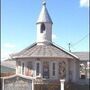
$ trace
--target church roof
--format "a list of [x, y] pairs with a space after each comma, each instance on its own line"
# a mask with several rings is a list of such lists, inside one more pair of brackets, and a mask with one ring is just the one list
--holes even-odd
[[41, 57], [49, 57], [62, 58], [73, 58], [80, 59], [78, 57], [71, 53], [67, 51], [60, 47], [58, 47], [52, 43], [49, 45], [37, 45], [37, 43], [34, 43], [34, 44], [26, 48], [20, 52], [12, 56], [12, 58], [28, 58], [32, 57], [30, 58], [35, 57], [39, 58], [38, 57], [40, 58]]
[[44, 22], [53, 23], [50, 16], [46, 7], [46, 3], [43, 3], [43, 5], [38, 19], [37, 22], [38, 23]]

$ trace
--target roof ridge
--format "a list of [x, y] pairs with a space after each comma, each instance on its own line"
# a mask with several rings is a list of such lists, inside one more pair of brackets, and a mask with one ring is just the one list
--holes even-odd
[[[28, 55], [30, 55], [30, 57], [36, 56], [34, 54], [30, 55], [30, 53], [28, 53], [28, 55], [24, 56], [25, 53], [24, 52], [28, 51], [29, 49], [31, 49], [35, 47], [36, 48], [37, 46], [40, 46], [41, 47], [42, 45], [37, 45], [37, 43], [34, 43], [28, 47], [22, 50], [23, 50], [18, 53], [17, 54], [13, 55], [13, 57], [12, 58], [18, 58], [20, 56], [20, 57], [28, 57]], [[72, 57], [73, 58], [79, 59], [79, 57], [77, 55], [75, 55], [72, 53], [66, 50], [63, 47], [59, 46], [54, 43], [51, 43], [48, 46], [51, 46], [57, 48], [55, 50], [58, 49], [58, 50], [61, 50], [65, 54]], [[57, 55], [54, 55], [54, 56], [57, 56], [59, 54], [57, 53]], [[46, 52], [45, 50], [43, 51], [44, 52], [44, 51]], [[41, 56], [40, 54], [39, 56]], [[43, 48], [44, 48], [44, 45]], [[35, 52], [32, 52], [35, 53]], [[37, 56], [38, 54], [36, 55]], [[32, 50], [30, 52], [31, 52]], [[46, 45], [47, 46], [47, 45]], [[53, 50], [52, 50], [53, 51]], [[55, 52], [54, 53], [55, 53]], [[44, 56], [45, 56], [45, 55]]]
[[53, 42], [51, 44], [57, 48], [59, 49], [72, 56], [75, 58], [79, 59], [79, 57], [68, 51], [62, 47]]
[[36, 42], [32, 44], [22, 50], [15, 54], [11, 55], [11, 57], [16, 56], [16, 55], [21, 53], [30, 48], [34, 47], [37, 43]]

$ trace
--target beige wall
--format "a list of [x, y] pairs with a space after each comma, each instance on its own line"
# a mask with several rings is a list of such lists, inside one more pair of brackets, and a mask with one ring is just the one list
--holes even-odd
[[[48, 79], [52, 79], [55, 80], [53, 79], [59, 80], [60, 79], [59, 75], [60, 77], [59, 72], [59, 63], [63, 61], [65, 62], [66, 75], [65, 80], [68, 81], [70, 77], [70, 70], [72, 72], [72, 76], [71, 77], [72, 81], [74, 81], [74, 82], [78, 80], [79, 74], [79, 64], [77, 60], [65, 59], [45, 59], [43, 58], [39, 60], [35, 59], [29, 59], [21, 60], [21, 65], [22, 65], [23, 62], [25, 66], [24, 67], [24, 74], [25, 76], [25, 72], [27, 69], [27, 65], [29, 61], [33, 61], [32, 62], [33, 69], [32, 67], [33, 71], [32, 73], [34, 74], [31, 76], [36, 77], [36, 62], [40, 62], [40, 72], [39, 76], [41, 77], [42, 76], [43, 78], [43, 61], [49, 61], [49, 70], [50, 68], [49, 73], [50, 78]], [[56, 65], [55, 67], [56, 69], [56, 74], [54, 77], [52, 74], [52, 65], [53, 61]], [[22, 71], [22, 66], [19, 66], [16, 70], [17, 75], [18, 74], [23, 74], [21, 73]], [[21, 72], [17, 72], [20, 71], [21, 68]]]

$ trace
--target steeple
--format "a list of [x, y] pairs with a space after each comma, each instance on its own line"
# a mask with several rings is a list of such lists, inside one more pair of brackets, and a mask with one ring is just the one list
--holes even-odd
[[52, 25], [53, 23], [50, 16], [46, 7], [46, 3], [45, 0], [43, 0], [42, 4], [42, 8], [38, 19], [36, 23], [37, 25], [37, 45], [43, 45], [50, 44], [52, 41]]
[[43, 0], [42, 4], [42, 8], [38, 19], [37, 22], [38, 23], [45, 22], [49, 23], [53, 23], [50, 16], [46, 7], [46, 2], [47, 1]]

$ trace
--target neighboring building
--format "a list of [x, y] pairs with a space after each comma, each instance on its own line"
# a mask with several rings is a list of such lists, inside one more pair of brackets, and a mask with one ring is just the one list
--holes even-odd
[[16, 62], [8, 59], [9, 60], [2, 61], [0, 67], [1, 73], [1, 77], [3, 77], [13, 75], [16, 73]]
[[1, 62], [2, 67], [3, 66], [11, 68], [16, 69], [16, 61], [15, 61], [11, 59], [7, 59]]
[[0, 65], [2, 66], [0, 66], [1, 70], [0, 68], [1, 72], [1, 77], [6, 77], [7, 76], [14, 75], [16, 70], [14, 68], [10, 68], [5, 66]]
[[89, 79], [90, 77], [90, 63], [89, 58], [90, 52], [73, 52], [75, 55], [79, 57], [80, 61], [80, 78], [83, 79]]
[[47, 80], [53, 82], [60, 82], [60, 79], [65, 79], [66, 81], [67, 82], [71, 80], [73, 82], [77, 82], [79, 78], [79, 58], [75, 55], [72, 53], [71, 53], [60, 47], [59, 47], [52, 43], [52, 25], [53, 23], [46, 7], [46, 3], [44, 2], [43, 1], [42, 9], [40, 13], [39, 17], [36, 23], [37, 27], [37, 42], [31, 45], [20, 52], [12, 56], [12, 60], [13, 58], [16, 62], [16, 74], [19, 74], [24, 75], [28, 77], [34, 77], [36, 81], [39, 79], [43, 80]]

